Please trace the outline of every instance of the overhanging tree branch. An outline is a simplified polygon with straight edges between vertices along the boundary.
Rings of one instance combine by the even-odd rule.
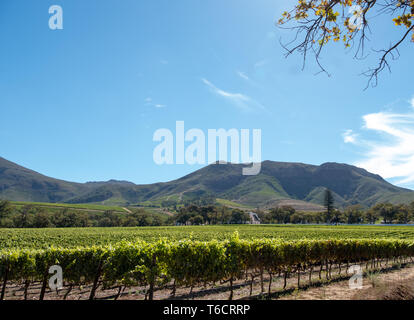
[[[414,43],[414,32],[413,28],[414,18],[414,0],[299,0],[294,9],[289,12],[284,12],[278,23],[280,28],[295,31],[294,39],[285,44],[279,40],[282,47],[286,50],[285,58],[297,52],[303,56],[302,70],[304,70],[310,51],[314,56],[321,73],[329,74],[320,61],[321,54],[327,43],[343,41],[346,48],[354,48],[357,41],[354,58],[361,60],[366,58],[365,53],[366,41],[369,41],[368,35],[371,31],[367,15],[375,9],[377,15],[390,15],[397,26],[404,26],[408,29],[399,40],[387,50],[373,51],[383,53],[378,66],[361,73],[368,77],[367,87],[378,85],[378,74],[385,69],[391,70],[387,58],[391,56],[395,60],[398,48],[410,34]],[[288,23],[294,23],[293,26],[283,27]],[[346,14],[347,9],[349,13],[347,18]]]

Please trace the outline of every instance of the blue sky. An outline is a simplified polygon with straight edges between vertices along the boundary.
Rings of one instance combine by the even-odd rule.
[[[153,150],[157,144],[151,139],[158,128],[175,129],[175,122],[183,120],[187,129],[262,129],[262,159],[320,164],[332,161],[360,165],[400,185],[414,188],[414,89],[412,81],[412,44],[408,42],[401,46],[399,60],[391,62],[392,74],[382,72],[378,87],[364,91],[367,79],[359,74],[377,62],[372,51],[366,60],[358,61],[340,45],[330,46],[321,59],[332,76],[314,75],[318,70],[311,58],[305,70],[301,72],[301,56],[285,59],[278,39],[291,40],[291,34],[276,27],[275,23],[283,11],[292,7],[292,1],[284,0],[174,0],[97,0],[45,1],[2,0],[0,4],[0,36],[3,48],[0,52],[0,156],[52,177],[79,182],[114,179],[127,180],[140,184],[172,180],[198,169],[201,165],[156,165],[153,160]],[[375,18],[368,48],[379,49],[397,39],[400,31],[389,18]],[[60,5],[63,9],[63,30],[49,30],[50,5]]]

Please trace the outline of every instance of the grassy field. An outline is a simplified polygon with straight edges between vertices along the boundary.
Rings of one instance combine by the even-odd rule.
[[[12,205],[19,208],[28,205],[32,205],[37,207],[41,207],[53,209],[64,209],[64,208],[80,210],[89,211],[105,211],[110,210],[118,212],[126,212],[122,207],[114,206],[109,206],[93,204],[74,204],[52,203],[30,202],[21,202],[11,201]]]
[[[253,209],[254,209],[254,207],[246,205],[243,205],[229,200],[218,198],[216,199],[217,203],[217,204],[234,208],[239,208],[244,210]]]
[[[0,229],[0,249],[9,248],[46,248],[52,246],[69,247],[113,244],[123,240],[132,241],[139,239],[151,242],[164,238],[174,240],[186,239],[190,238],[203,241],[215,239],[221,240],[228,239],[237,229],[242,239],[272,238],[278,238],[286,240],[311,239],[407,239],[414,240],[414,227],[406,226],[323,226],[295,225],[229,225],[225,226],[202,226],[180,227],[147,227],[125,228],[76,228],[54,229]]]

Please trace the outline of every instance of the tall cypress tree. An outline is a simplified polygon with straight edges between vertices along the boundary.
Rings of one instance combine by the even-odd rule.
[[[332,193],[329,189],[326,189],[325,194],[324,201],[324,205],[327,213],[326,220],[327,223],[330,223],[332,219],[334,207],[334,199]]]

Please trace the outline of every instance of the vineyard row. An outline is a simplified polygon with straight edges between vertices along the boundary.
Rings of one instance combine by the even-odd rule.
[[[282,241],[277,239],[241,240],[235,234],[230,240],[205,242],[188,240],[176,241],[161,240],[155,243],[139,242],[122,242],[113,246],[101,247],[96,246],[73,248],[52,248],[44,250],[14,249],[0,251],[0,275],[2,282],[1,299],[4,299],[8,283],[21,283],[27,288],[31,282],[42,282],[40,299],[43,299],[50,275],[49,268],[58,264],[62,269],[63,281],[71,287],[78,285],[91,285],[90,299],[94,298],[98,285],[107,288],[116,286],[121,287],[146,286],[148,299],[153,299],[154,288],[172,282],[174,289],[179,286],[194,286],[228,282],[233,296],[233,281],[250,277],[269,275],[284,274],[301,273],[319,266],[321,271],[323,267],[329,272],[332,265],[343,266],[353,263],[370,262],[375,264],[381,261],[414,258],[414,242],[405,240],[316,240]]]

